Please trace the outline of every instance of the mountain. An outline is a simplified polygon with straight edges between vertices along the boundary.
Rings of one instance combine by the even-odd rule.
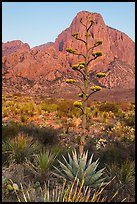
[[[135,44],[126,34],[106,25],[101,15],[97,13],[93,13],[86,11],[81,11],[75,17],[69,27],[59,34],[55,41],[34,47],[30,49],[29,45],[18,40],[11,41],[6,43],[2,43],[2,53],[3,93],[19,92],[23,93],[40,95],[45,94],[56,96],[62,96],[67,97],[76,95],[76,90],[65,83],[65,78],[71,77],[75,77],[76,73],[71,69],[71,65],[82,60],[74,55],[70,55],[66,52],[66,48],[69,47],[79,50],[81,52],[85,52],[82,43],[78,43],[72,36],[72,33],[79,32],[84,39],[84,28],[80,22],[81,17],[84,20],[87,14],[91,15],[93,21],[95,22],[91,29],[91,36],[92,36],[90,44],[91,46],[95,39],[103,40],[103,44],[98,47],[103,52],[103,56],[94,61],[91,65],[90,70],[90,79],[92,84],[102,84],[104,88],[104,94],[111,90],[111,92],[123,92],[124,90],[127,95],[126,98],[129,98],[128,93],[133,100],[134,96],[135,76]],[[102,71],[107,72],[107,77],[98,80],[93,76],[93,71],[97,72]],[[95,93],[99,96],[101,93]],[[122,97],[121,93],[119,97]]]

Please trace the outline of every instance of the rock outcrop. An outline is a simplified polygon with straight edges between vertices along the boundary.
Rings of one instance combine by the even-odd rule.
[[[102,40],[103,44],[96,50],[100,50],[103,52],[103,56],[94,61],[91,65],[90,70],[90,79],[93,84],[98,84],[102,83],[105,89],[111,88],[134,89],[135,81],[135,43],[124,33],[106,25],[101,15],[97,13],[92,13],[85,11],[80,11],[73,20],[70,26],[59,35],[54,42],[47,43],[30,49],[29,45],[18,40],[12,41],[6,43],[2,43],[2,47],[3,83],[3,89],[7,91],[6,86],[8,86],[6,80],[10,80],[16,84],[18,84],[17,87],[20,87],[20,78],[21,80],[25,79],[25,83],[29,83],[26,92],[29,88],[33,92],[44,92],[49,86],[53,87],[54,91],[52,92],[57,92],[54,90],[62,87],[62,90],[65,90],[66,85],[64,81],[65,77],[71,76],[75,76],[75,72],[72,70],[70,65],[79,61],[79,58],[66,52],[66,48],[69,47],[76,49],[83,53],[84,51],[83,44],[79,42],[72,37],[72,33],[79,32],[82,38],[84,38],[84,27],[81,25],[80,20],[82,17],[83,23],[87,14],[91,16],[93,21],[95,22],[91,30],[91,36],[90,45],[92,45],[95,40]],[[108,76],[108,77],[99,80],[95,79],[92,74],[92,70],[99,71],[106,71]],[[14,92],[14,84],[12,87]],[[73,89],[69,90],[73,92]],[[32,82],[29,84],[30,80]]]

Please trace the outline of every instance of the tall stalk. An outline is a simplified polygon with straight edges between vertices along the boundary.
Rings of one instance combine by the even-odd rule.
[[[79,101],[74,102],[74,105],[82,110],[82,135],[80,141],[80,151],[82,154],[84,150],[85,138],[87,126],[87,102],[90,96],[94,93],[101,90],[103,88],[99,86],[91,86],[90,89],[90,93],[89,90],[89,84],[90,86],[89,77],[89,72],[88,68],[90,63],[94,60],[101,56],[102,56],[102,52],[98,51],[97,52],[93,52],[94,48],[102,44],[102,41],[100,40],[94,41],[93,46],[89,47],[89,38],[91,37],[90,30],[94,23],[94,22],[89,16],[86,16],[86,21],[84,24],[82,19],[81,17],[80,22],[85,28],[85,39],[81,38],[79,34],[80,33],[76,33],[72,34],[72,38],[73,36],[77,41],[81,41],[85,47],[85,54],[81,53],[79,53],[75,50],[71,48],[67,48],[66,51],[69,53],[74,54],[72,55],[82,56],[84,60],[84,62],[81,62],[75,65],[72,65],[72,69],[80,73],[83,79],[83,84],[84,85],[80,86],[77,80],[73,79],[67,79],[66,82],[78,87],[81,91],[81,92],[79,95],[82,99]],[[106,76],[106,75],[107,74],[99,72],[101,73],[96,73],[96,77],[100,77],[99,78]],[[92,56],[92,58],[89,57]]]

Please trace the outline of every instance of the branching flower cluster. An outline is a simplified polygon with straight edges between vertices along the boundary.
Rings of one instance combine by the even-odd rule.
[[[74,101],[74,106],[79,108],[82,110],[83,116],[82,124],[83,130],[83,135],[85,131],[87,123],[86,118],[87,105],[87,101],[92,94],[101,90],[103,88],[100,86],[90,86],[89,73],[89,67],[90,63],[103,55],[104,54],[100,51],[94,51],[94,47],[95,48],[103,44],[101,40],[96,40],[94,41],[92,46],[90,48],[89,44],[89,40],[91,36],[92,37],[90,28],[94,25],[94,22],[90,17],[88,14],[84,23],[82,18],[80,19],[80,23],[85,27],[85,31],[84,38],[82,38],[78,32],[73,33],[72,36],[76,40],[82,42],[84,47],[85,47],[85,52],[84,54],[76,50],[71,48],[67,48],[66,51],[71,54],[84,57],[83,58],[83,61],[76,64],[72,65],[72,70],[73,70],[79,73],[82,77],[82,85],[80,85],[79,81],[78,81],[74,79],[67,79],[66,82],[70,84],[79,88],[80,89],[80,93],[77,95],[82,99],[75,102]],[[99,72],[100,73],[96,73],[96,77],[99,78],[105,77],[106,75],[105,73]],[[84,138],[82,143],[83,145],[84,143]]]

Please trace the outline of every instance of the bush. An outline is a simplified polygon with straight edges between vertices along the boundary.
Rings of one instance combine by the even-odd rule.
[[[13,161],[14,159],[16,163],[21,163],[25,162],[26,158],[28,158],[33,152],[36,147],[36,143],[34,146],[34,143],[33,138],[29,137],[27,137],[29,136],[22,133],[19,133],[16,137],[10,140],[8,140],[5,142],[3,142],[3,154],[6,154],[8,158],[8,160]]]
[[[38,105],[38,109],[39,111],[42,110],[49,112],[55,112],[57,110],[58,106],[57,104],[53,103],[46,102],[42,102],[42,103]]]
[[[130,111],[126,113],[124,119],[125,125],[131,126],[134,127],[135,125],[135,111]]]
[[[20,107],[21,109],[21,114],[31,115],[32,113],[33,111],[34,113],[35,107],[35,106],[33,102],[29,102],[27,103],[22,103],[22,106]]]
[[[20,116],[20,121],[23,123],[27,122],[28,118],[27,116],[23,115]]]
[[[2,112],[2,117],[4,118],[8,116],[9,114],[9,108],[5,107],[3,107]]]
[[[105,112],[109,112],[110,111],[114,113],[117,113],[119,109],[119,106],[115,103],[110,103],[106,102],[108,103],[103,103],[99,105],[98,110],[99,108],[99,111]]]
[[[109,189],[110,189],[112,193],[116,191],[117,190],[119,190],[119,196],[118,198],[124,197],[128,198],[125,200],[128,202],[135,202],[135,168],[135,161],[124,161],[121,165],[113,164],[110,165],[110,164],[106,166],[107,170],[107,175],[109,179],[109,180],[115,176],[115,178],[112,184],[111,184]]]
[[[96,152],[96,153],[100,159],[100,166],[104,166],[104,164],[113,164],[111,163],[122,164],[124,161],[129,160],[133,160],[134,158],[130,151],[131,148],[133,148],[133,146],[131,147],[130,145],[129,147],[125,146],[121,143],[116,141],[117,142],[112,142],[104,148],[103,148]]]
[[[32,124],[28,125],[25,125],[21,127],[21,131],[25,132],[24,133],[29,135],[33,137],[41,143],[45,145],[50,144],[50,145],[55,144],[58,142],[59,135],[60,131],[58,129],[54,129],[50,127],[43,127],[41,128],[36,126]]]
[[[47,104],[46,103],[45,108],[44,110],[50,113],[51,112],[55,112],[57,110],[58,106],[55,104]]]
[[[7,124],[3,124],[2,127],[2,140],[5,141],[6,140],[14,137],[18,134],[19,130],[19,125],[18,125],[15,123],[11,123]]]
[[[132,127],[126,126],[121,123],[122,122],[117,122],[113,128],[111,128],[111,132],[110,130],[109,135],[115,140],[116,140],[127,143],[134,142],[135,138],[135,129]]]
[[[71,101],[63,100],[59,102],[58,105],[57,111],[59,115],[60,114],[62,116],[68,116],[68,115],[72,110],[73,112],[74,106],[73,108],[73,103]]]

